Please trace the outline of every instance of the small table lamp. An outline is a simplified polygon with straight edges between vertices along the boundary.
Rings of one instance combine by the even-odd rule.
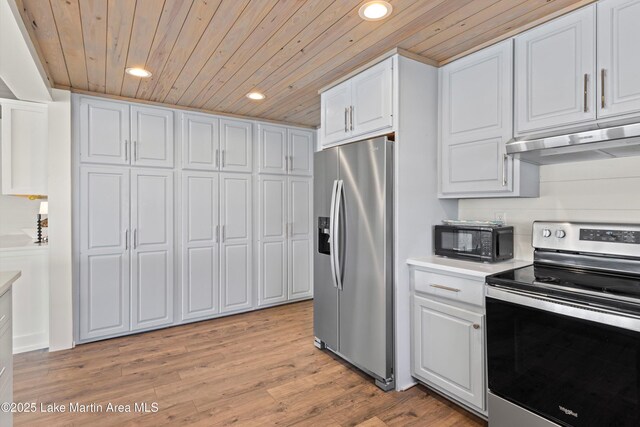
[[[37,239],[35,243],[38,244],[42,244],[44,241],[42,237],[42,215],[48,215],[48,201],[44,201],[40,203],[39,215],[38,213],[37,218]]]

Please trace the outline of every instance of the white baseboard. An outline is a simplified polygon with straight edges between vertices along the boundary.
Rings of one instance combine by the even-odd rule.
[[[17,354],[25,352],[47,348],[49,344],[48,334],[46,332],[38,333],[13,337],[13,354]]]

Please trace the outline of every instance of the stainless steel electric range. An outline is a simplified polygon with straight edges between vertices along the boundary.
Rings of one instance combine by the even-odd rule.
[[[535,222],[533,228],[534,264],[487,277],[486,307],[487,313],[487,348],[490,427],[577,426],[640,426],[640,225],[551,222]]]

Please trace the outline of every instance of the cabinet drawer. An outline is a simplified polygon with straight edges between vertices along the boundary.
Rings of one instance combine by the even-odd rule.
[[[418,270],[414,270],[413,274],[415,291],[452,300],[480,306],[484,306],[484,281],[474,280],[453,276]]]

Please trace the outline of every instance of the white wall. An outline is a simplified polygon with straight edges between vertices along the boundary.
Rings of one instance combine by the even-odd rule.
[[[22,234],[21,228],[36,228],[37,224],[37,216],[40,204],[40,200],[30,200],[24,197],[0,195],[0,236],[11,234]]]
[[[531,247],[531,227],[534,220],[586,221],[599,222],[621,222],[640,223],[640,157],[625,158],[542,166],[540,170],[540,197],[529,199],[479,199],[459,200],[459,219],[494,219],[495,212],[505,212],[508,224],[515,226],[515,258],[531,260],[533,251]]]
[[[52,89],[53,102],[49,103],[49,175],[48,179],[49,221],[49,269],[50,303],[49,314],[50,318],[49,345],[49,350],[53,351],[71,348],[73,344],[72,268],[72,251],[71,156],[71,114],[70,91]]]

